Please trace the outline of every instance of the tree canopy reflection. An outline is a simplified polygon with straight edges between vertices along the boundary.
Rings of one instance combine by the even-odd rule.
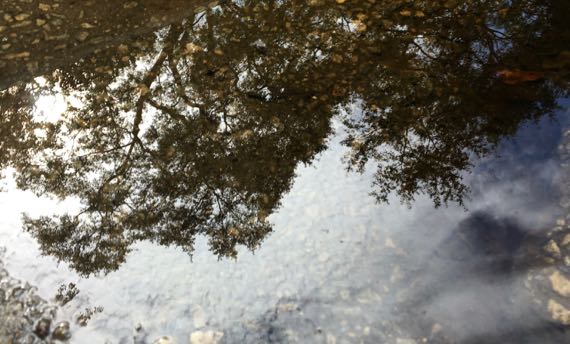
[[[462,203],[468,191],[460,176],[469,169],[471,155],[482,156],[491,152],[501,138],[515,133],[521,122],[550,114],[556,108],[556,98],[568,91],[570,35],[564,17],[569,11],[564,1],[428,1],[228,1],[156,32],[106,49],[46,76],[47,86],[15,85],[1,93],[2,135],[0,164],[16,166],[18,187],[61,197],[77,196],[83,204],[81,213],[26,219],[26,229],[39,240],[43,252],[68,262],[82,274],[118,269],[134,241],[147,240],[181,247],[191,254],[197,234],[207,235],[212,251],[221,257],[235,257],[239,244],[254,250],[272,229],[266,217],[278,208],[281,197],[290,189],[298,163],[310,163],[326,146],[333,117],[344,119],[349,131],[343,143],[349,148],[347,168],[362,171],[370,160],[377,165],[373,193],[382,202],[394,191],[407,203],[418,194],[427,193],[437,206],[451,202]],[[33,95],[57,85],[68,97],[77,99],[58,122],[41,122],[32,118]]]

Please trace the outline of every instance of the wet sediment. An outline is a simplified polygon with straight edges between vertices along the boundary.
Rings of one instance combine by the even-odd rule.
[[[533,296],[532,301],[538,312],[543,314],[547,313],[553,325],[562,331],[569,332],[570,324],[570,129],[565,129],[558,150],[560,161],[560,169],[559,182],[561,195],[559,204],[565,215],[557,219],[552,228],[547,231],[545,236],[536,248],[540,261],[545,267],[541,269],[536,269],[529,272],[525,285]]]
[[[0,344],[32,344],[51,343],[55,340],[62,341],[67,341],[70,337],[70,326],[68,322],[55,322],[58,307],[39,296],[37,288],[25,282],[12,277],[4,267],[3,258],[3,252],[0,247]]]

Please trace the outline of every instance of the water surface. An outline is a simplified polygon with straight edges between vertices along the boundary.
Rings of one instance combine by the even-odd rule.
[[[568,232],[570,132],[568,117],[569,33],[565,18],[570,12],[564,1],[527,1],[515,4],[505,1],[489,3],[366,1],[226,1],[194,5],[163,4],[159,17],[153,1],[134,2],[111,16],[105,1],[100,6],[44,3],[19,7],[8,1],[1,21],[0,80],[0,167],[5,168],[5,192],[1,194],[0,244],[7,249],[2,261],[11,276],[35,284],[41,297],[60,304],[55,321],[72,320],[72,343],[152,343],[163,335],[178,343],[554,343],[567,341],[570,322]],[[57,289],[72,282],[80,293],[64,302],[54,299]],[[110,19],[126,10],[124,26]],[[101,306],[86,322],[80,315]],[[17,37],[29,37],[31,44],[15,43]],[[40,317],[27,320],[32,330]],[[24,69],[18,79],[12,71]]]

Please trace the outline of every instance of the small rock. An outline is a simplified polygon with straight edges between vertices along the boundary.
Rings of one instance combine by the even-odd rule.
[[[14,17],[16,20],[17,21],[23,21],[30,17],[30,15],[26,13],[22,13],[20,14],[19,14]]]
[[[80,24],[81,28],[86,29],[90,29],[95,28],[95,26],[89,23],[85,22]]]
[[[47,319],[43,319],[39,320],[35,327],[34,332],[38,337],[42,339],[46,338],[49,334],[50,332],[51,320]]]
[[[38,8],[42,11],[46,12],[51,11],[52,8],[51,5],[43,3],[39,3],[38,6]]]
[[[88,32],[82,31],[83,32],[79,32],[76,37],[79,41],[84,41],[88,38],[89,34]]]
[[[132,1],[130,2],[129,2],[123,5],[123,8],[128,9],[132,9],[138,6],[138,3],[136,1]]]
[[[551,283],[552,289],[557,293],[562,296],[566,297],[570,297],[570,280],[569,280],[558,271],[555,271],[549,278]]]
[[[325,1],[323,0],[308,0],[308,5],[313,6],[321,6],[325,4]]]
[[[544,247],[544,250],[550,254],[554,256],[559,257],[561,253],[560,249],[558,245],[554,240],[550,240]]]
[[[222,338],[224,334],[223,332],[217,331],[196,331],[191,334],[190,339],[190,343],[193,344],[217,344]]]
[[[19,28],[28,26],[32,24],[32,21],[28,20],[24,21],[19,21],[15,24],[11,25],[12,28]]]
[[[570,325],[570,310],[567,309],[562,305],[551,299],[548,302],[548,310],[550,313],[553,319],[559,322],[564,325]]]
[[[203,51],[203,48],[200,46],[193,43],[187,43],[185,47],[185,53],[188,54],[192,54]]]
[[[4,59],[9,60],[13,59],[28,58],[30,55],[30,53],[26,51],[18,53],[15,53],[4,55]]]
[[[66,321],[57,324],[54,329],[52,335],[53,338],[62,341],[68,340],[71,336],[70,327],[70,323]]]
[[[153,342],[153,344],[174,344],[176,343],[174,339],[172,337],[168,336],[164,336],[160,338]]]

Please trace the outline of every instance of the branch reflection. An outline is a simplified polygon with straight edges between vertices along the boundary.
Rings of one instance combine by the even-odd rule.
[[[349,130],[343,142],[349,149],[347,169],[362,171],[370,160],[377,165],[372,194],[380,201],[387,201],[389,193],[396,192],[404,202],[412,202],[418,194],[428,194],[437,206],[463,201],[469,192],[461,177],[468,170],[473,157],[490,154],[501,139],[514,134],[521,123],[553,113],[557,98],[567,94],[570,65],[570,38],[563,15],[567,12],[565,1],[434,2],[364,1],[262,1],[229,1],[149,35],[126,41],[45,76],[46,85],[14,85],[0,94],[1,123],[0,164],[15,166],[19,188],[63,198],[76,195],[83,203],[81,213],[25,219],[26,228],[39,242],[44,253],[65,261],[83,275],[115,270],[123,263],[134,241],[148,240],[163,245],[177,245],[192,254],[196,235],[207,235],[212,251],[220,257],[235,257],[239,245],[255,250],[272,229],[266,218],[278,208],[282,196],[291,188],[297,164],[311,162],[326,146],[334,118],[342,118]],[[57,122],[40,122],[32,116],[34,96],[57,88],[70,99],[75,99]]]

